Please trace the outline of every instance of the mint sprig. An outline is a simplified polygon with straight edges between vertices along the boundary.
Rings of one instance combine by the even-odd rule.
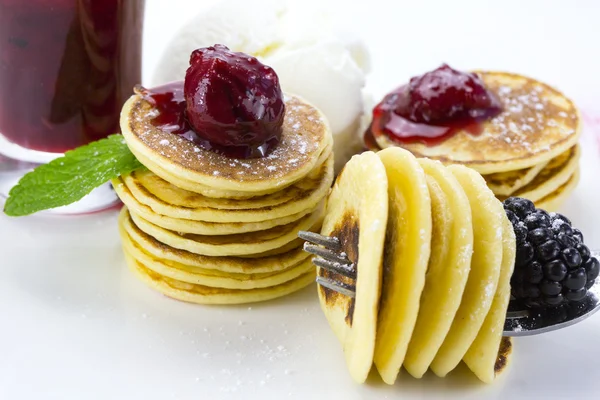
[[[96,188],[114,178],[143,167],[130,151],[121,135],[116,134],[67,152],[64,156],[40,166],[23,176],[17,185],[10,190],[9,195],[4,207],[4,212],[10,216],[25,216],[40,211],[70,204],[79,200]]]

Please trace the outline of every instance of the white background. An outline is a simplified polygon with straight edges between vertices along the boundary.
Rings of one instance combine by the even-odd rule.
[[[385,387],[377,378],[359,387],[349,378],[340,348],[319,309],[313,287],[278,301],[239,307],[201,307],[166,299],[140,284],[125,268],[118,241],[114,211],[91,216],[66,218],[43,215],[17,219],[0,216],[0,399],[129,399],[312,398],[316,399],[451,398],[464,399],[499,398],[596,398],[600,397],[600,316],[564,331],[516,341],[514,361],[508,374],[490,387],[481,384],[463,369],[442,380],[429,375],[421,381],[402,376],[394,387]],[[372,71],[368,84],[377,97],[408,78],[447,62],[458,68],[507,70],[530,75],[557,86],[576,101],[584,113],[586,126],[583,137],[582,181],[562,210],[582,229],[591,248],[600,248],[600,192],[597,185],[600,168],[600,1],[385,1],[371,0],[363,2],[331,2],[346,25],[364,38],[372,52]],[[144,81],[148,81],[166,43],[176,28],[209,2],[189,0],[147,0]]]

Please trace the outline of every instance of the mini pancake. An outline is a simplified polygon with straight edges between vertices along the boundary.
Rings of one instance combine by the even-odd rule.
[[[432,220],[431,253],[427,270],[426,281],[421,298],[419,313],[404,362],[405,369],[415,378],[421,378],[428,369],[452,324],[455,315],[460,305],[470,268],[473,248],[473,227],[471,211],[468,199],[459,182],[441,163],[426,159],[418,159],[419,163],[425,172],[432,204]]]
[[[549,194],[553,192],[568,181],[578,167],[580,156],[580,149],[577,144],[566,152],[551,160],[543,170],[529,183],[511,195],[512,196],[527,198],[534,202],[539,200]],[[499,200],[505,200],[501,196]]]
[[[301,230],[308,230],[322,218],[324,207],[323,203],[317,210],[295,222],[289,224],[277,226],[267,230],[249,233],[226,235],[207,235],[185,234],[164,229],[144,219],[140,216],[129,210],[132,219],[136,226],[149,235],[170,246],[195,253],[210,256],[234,256],[255,254],[277,249],[297,239],[297,232]]]
[[[511,337],[502,337],[500,343],[496,360],[494,367],[494,373],[496,378],[508,370],[512,360],[513,350],[514,345]]]
[[[460,305],[444,341],[430,367],[437,376],[444,377],[458,365],[475,339],[490,309],[498,284],[502,262],[503,224],[505,214],[502,204],[487,187],[483,178],[476,171],[460,165],[453,165],[448,168],[460,183],[469,200],[472,214],[474,243],[469,275]]]
[[[535,202],[536,207],[541,208],[549,212],[558,210],[571,193],[576,187],[579,181],[580,177],[580,172],[578,168],[566,183],[553,192],[549,194],[541,199]]]
[[[356,286],[355,298],[348,297],[319,285],[318,292],[321,307],[334,333],[342,345],[350,374],[356,382],[361,383],[365,381],[373,363],[380,294],[383,251],[388,213],[388,186],[385,168],[379,157],[374,152],[367,152],[352,157],[339,174],[328,199],[327,210],[321,232],[324,235],[337,237],[341,243],[342,250],[355,265],[357,275],[355,280],[317,267],[317,276]]]
[[[191,208],[172,205],[160,199],[152,194],[131,175],[125,175],[112,181],[115,187],[124,184],[138,203],[148,206],[154,213],[178,219],[219,223],[253,223],[279,219],[287,217],[314,209],[323,198],[328,188],[318,194],[320,198],[314,197],[293,199],[287,202],[278,205],[261,208],[236,209],[232,210],[206,207]],[[332,168],[332,159],[327,167]]]
[[[240,274],[224,273],[218,271],[189,266],[166,260],[161,260],[150,255],[134,243],[123,229],[120,228],[123,247],[124,251],[147,268],[162,276],[184,282],[206,286],[234,289],[251,289],[275,286],[294,279],[312,270],[311,260],[307,258],[296,265],[282,271],[268,273],[246,274]]]
[[[311,210],[307,209],[299,213],[276,219],[257,222],[229,223],[223,223],[196,221],[191,220],[174,218],[156,213],[149,207],[138,202],[131,194],[128,188],[114,180],[113,187],[118,196],[128,208],[132,212],[150,222],[162,228],[182,233],[186,233],[202,235],[225,235],[255,232],[270,229],[277,226],[289,224],[294,222],[309,214]]]
[[[155,239],[138,228],[131,219],[128,210],[124,207],[119,216],[119,226],[123,229],[134,244],[153,257],[167,261],[186,265],[191,268],[197,268],[203,270],[211,270],[214,275],[221,273],[241,274],[271,273],[285,270],[307,259],[309,255],[302,250],[302,244],[300,240],[291,242],[293,247],[284,252],[271,255],[267,253],[259,254],[252,258],[226,256],[220,257],[203,256],[169,246]]]
[[[265,196],[279,192],[287,188],[295,182],[284,184],[267,189],[249,191],[245,191],[225,189],[220,189],[204,185],[198,182],[186,180],[164,169],[159,165],[155,165],[152,170],[156,174],[165,180],[182,189],[192,192],[200,194],[206,197],[218,199],[241,200],[251,199],[257,196]],[[326,146],[315,164],[315,169],[321,166],[332,154],[333,143],[332,138]],[[249,172],[254,174],[254,170]],[[301,176],[300,180],[305,178]]]
[[[284,188],[301,179],[317,166],[318,159],[322,152],[332,141],[332,135],[326,119],[318,109],[296,96],[285,96],[285,113],[281,140],[268,156],[243,160],[230,158],[205,149],[188,140],[155,127],[151,122],[153,115],[156,111],[153,106],[140,95],[134,93],[123,106],[120,124],[122,133],[131,151],[146,167],[168,181],[172,181],[160,174],[162,170],[183,180],[195,183],[202,187],[253,193],[260,191]]]
[[[516,240],[512,224],[505,215],[503,219],[503,249],[501,269],[498,286],[489,312],[476,338],[465,355],[463,360],[475,375],[482,381],[486,383],[492,383],[496,376],[496,364],[501,343],[506,316],[511,294],[511,287],[510,282],[514,268],[516,252]]]
[[[244,290],[220,288],[193,284],[179,281],[161,275],[147,268],[141,263],[137,261],[130,255],[125,252],[125,258],[129,267],[145,284],[169,297],[183,301],[200,304],[240,304],[264,301],[284,296],[299,290],[313,283],[315,278],[315,274],[314,269],[294,279],[276,286]]]
[[[530,183],[546,166],[549,162],[544,162],[528,168],[502,172],[485,175],[483,176],[489,188],[498,196],[504,196],[508,197],[517,190]]]
[[[432,226],[431,201],[425,174],[415,157],[408,151],[398,148],[388,148],[377,153],[385,167],[388,180],[388,190],[389,212],[384,253],[382,287],[374,359],[375,364],[384,382],[388,384],[394,383],[404,360],[417,318],[430,254]]]
[[[258,209],[277,206],[293,201],[297,208],[309,208],[316,205],[328,192],[333,180],[333,154],[327,160],[312,171],[305,177],[287,188],[268,195],[256,196],[241,200],[237,199],[208,197],[182,189],[166,181],[148,170],[139,170],[131,173],[131,178],[153,196],[165,203],[174,206],[189,208],[207,208],[231,210],[237,210]],[[307,203],[299,206],[300,202]]]
[[[397,144],[384,135],[375,137],[380,148],[399,146],[409,150],[417,157],[424,157],[441,161],[446,164],[462,164],[470,167],[483,174],[488,174],[527,168],[549,161],[573,146],[577,143],[582,127],[580,114],[573,102],[557,90],[548,85],[525,76],[503,72],[476,71],[486,85],[499,99],[503,104],[504,111],[496,117],[483,123],[483,132],[477,136],[462,130],[438,145],[430,146],[421,143]]]

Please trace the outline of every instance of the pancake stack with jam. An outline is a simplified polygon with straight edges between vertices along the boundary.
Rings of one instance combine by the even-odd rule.
[[[121,127],[126,144],[146,168],[121,177],[113,182],[116,191],[126,206],[120,216],[120,232],[128,265],[147,284],[170,297],[195,303],[218,304],[246,303],[271,299],[299,290],[314,281],[315,273],[296,233],[301,230],[319,230],[322,222],[325,198],[333,180],[332,136],[325,119],[318,110],[300,98],[282,94],[275,72],[252,57],[229,51],[224,45],[195,50],[191,57],[185,81],[150,90],[138,88],[122,109]]]
[[[403,147],[418,157],[425,157],[449,164],[462,164],[474,169],[483,175],[489,187],[500,200],[515,196],[530,199],[538,206],[548,210],[556,210],[576,185],[579,178],[579,163],[580,151],[578,143],[581,129],[580,115],[574,104],[559,91],[543,83],[524,76],[502,72],[488,72],[462,73],[445,65],[435,70],[411,79],[409,83],[388,94],[373,112],[373,120],[365,139],[368,147],[373,150],[395,146]]]

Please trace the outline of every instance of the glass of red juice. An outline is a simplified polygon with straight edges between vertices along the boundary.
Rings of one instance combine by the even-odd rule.
[[[130,96],[134,85],[141,82],[141,50],[145,0],[0,0],[0,195],[5,195],[31,165],[25,163],[43,163],[58,157],[68,150],[119,132],[119,114],[124,101]],[[55,210],[66,213],[75,213],[96,211],[115,204],[116,197],[108,185],[94,191],[78,204]]]

